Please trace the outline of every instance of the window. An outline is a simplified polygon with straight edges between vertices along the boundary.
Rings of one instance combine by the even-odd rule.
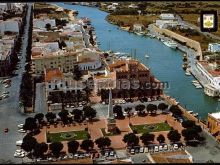
[[[60,87],[63,87],[62,83],[61,85],[60,83]]]
[[[48,85],[48,88],[51,88],[51,85]]]

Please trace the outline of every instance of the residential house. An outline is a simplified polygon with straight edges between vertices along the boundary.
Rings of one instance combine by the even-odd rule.
[[[33,19],[33,27],[36,28],[45,29],[46,24],[50,24],[51,25],[51,29],[52,28],[56,27],[56,24],[55,19],[47,19],[44,18],[40,19]]]
[[[12,32],[19,33],[20,22],[17,20],[8,20],[6,21],[0,21],[0,33],[3,34],[6,32]]]

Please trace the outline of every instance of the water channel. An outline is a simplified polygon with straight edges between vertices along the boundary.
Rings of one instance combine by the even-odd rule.
[[[55,3],[59,6],[67,9],[71,9],[79,11],[78,17],[87,17],[91,19],[92,25],[95,29],[95,32],[97,37],[97,41],[100,42],[99,48],[103,51],[111,49],[115,52],[125,52],[130,53],[136,51],[136,58],[150,68],[152,73],[157,77],[160,81],[169,82],[170,88],[165,90],[164,92],[169,95],[175,98],[184,107],[195,112],[199,113],[200,118],[207,118],[207,114],[211,112],[215,112],[220,110],[218,100],[207,96],[203,93],[203,89],[196,89],[191,82],[194,78],[191,76],[186,76],[182,68],[183,61],[182,60],[182,51],[172,49],[166,46],[161,42],[159,40],[147,37],[139,36],[122,30],[115,25],[108,23],[105,19],[108,13],[102,11],[97,8],[90,7],[77,5],[70,5],[62,3]],[[146,53],[150,58],[144,58]]]

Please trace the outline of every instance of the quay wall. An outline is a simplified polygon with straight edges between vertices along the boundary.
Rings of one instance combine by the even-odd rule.
[[[158,32],[158,33],[167,35],[168,37],[173,38],[181,42],[185,42],[187,46],[188,46],[193,49],[196,50],[197,54],[197,56],[201,57],[200,58],[201,61],[202,59],[202,52],[201,47],[199,42],[193,40],[186,37],[180,35],[174,32],[167,29],[161,29],[157,27],[154,24],[153,27],[154,31]]]
[[[171,97],[164,94],[161,96],[166,102],[167,102],[172,105],[176,105],[178,106],[183,113],[184,116],[190,120],[195,121],[195,123],[199,124],[200,125],[202,129],[207,129],[207,125],[203,123],[197,118],[193,116],[193,115],[188,112],[186,108],[184,108],[180,105],[179,104],[177,105],[175,99],[174,101]]]

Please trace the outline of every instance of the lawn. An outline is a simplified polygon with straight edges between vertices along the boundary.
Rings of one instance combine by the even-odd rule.
[[[51,133],[47,133],[47,141],[48,143],[53,142],[67,141],[76,140],[83,140],[88,139],[89,134],[88,133],[88,132],[83,130],[81,131],[73,131],[67,132]]]
[[[134,125],[130,126],[133,131],[136,130],[139,135],[139,133],[152,132],[156,132],[165,131],[169,131],[171,128],[167,123],[163,122],[161,123],[150,124],[138,125]]]

